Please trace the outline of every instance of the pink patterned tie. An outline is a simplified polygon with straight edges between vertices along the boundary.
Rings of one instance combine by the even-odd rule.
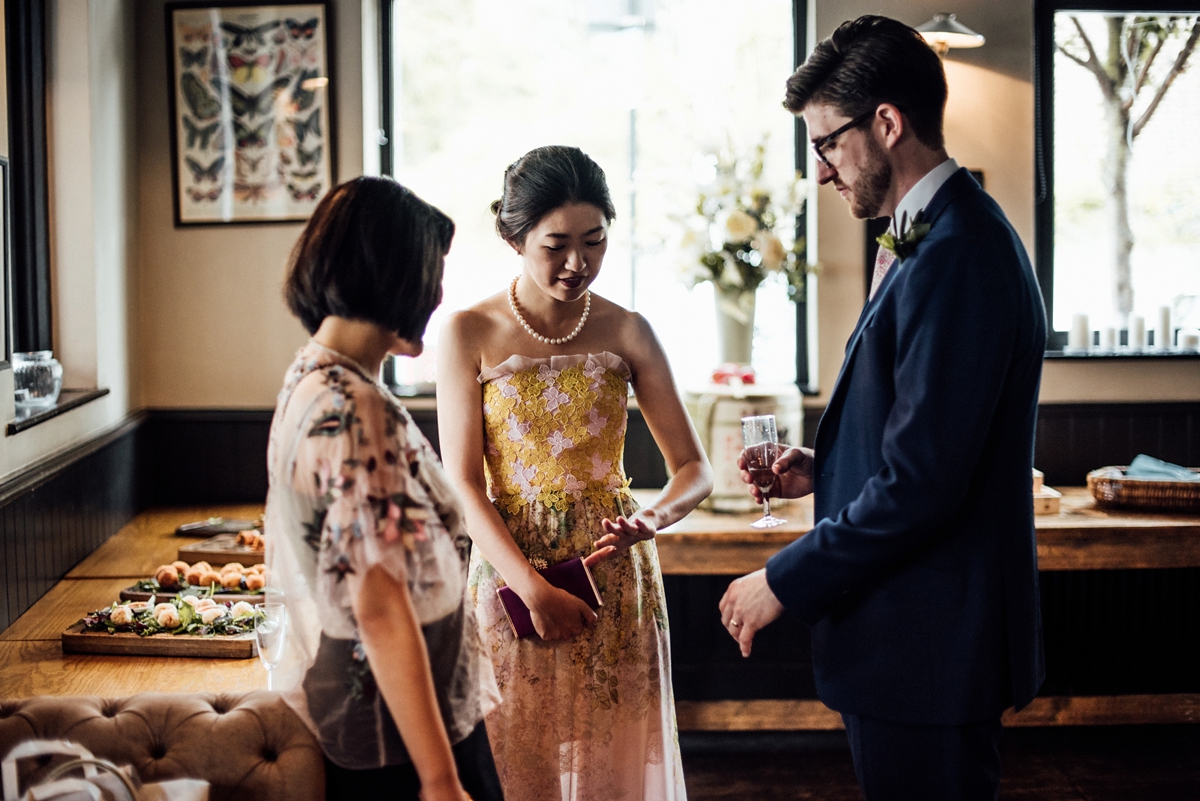
[[[869,301],[873,299],[882,281],[890,268],[896,259],[895,253],[882,245],[878,248],[868,300]]]

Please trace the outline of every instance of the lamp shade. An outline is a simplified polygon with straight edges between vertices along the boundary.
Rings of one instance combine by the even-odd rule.
[[[938,13],[932,20],[915,28],[923,37],[939,54],[944,54],[949,48],[973,48],[982,46],[985,42],[985,37],[958,22],[954,14]]]

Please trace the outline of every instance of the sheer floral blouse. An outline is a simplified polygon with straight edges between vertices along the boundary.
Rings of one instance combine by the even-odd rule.
[[[406,584],[426,641],[439,707],[452,744],[466,738],[497,700],[491,665],[480,646],[472,603],[466,603],[465,579],[468,544],[461,508],[430,445],[399,402],[351,359],[311,341],[298,355],[286,375],[271,428],[268,457],[270,484],[265,525],[268,601],[283,601],[289,613],[284,656],[275,671],[276,687],[318,737],[329,759],[346,768],[359,769],[404,763],[410,760],[386,705],[375,684],[354,619],[352,601],[362,575],[376,564]]]

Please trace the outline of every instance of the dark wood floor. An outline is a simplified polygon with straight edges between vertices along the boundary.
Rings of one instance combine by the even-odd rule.
[[[1006,729],[1002,750],[1004,775],[1000,798],[1010,801],[1200,801],[1200,725],[1023,729]],[[683,733],[681,740],[689,801],[857,801],[861,800],[844,734],[838,733],[738,734]]]

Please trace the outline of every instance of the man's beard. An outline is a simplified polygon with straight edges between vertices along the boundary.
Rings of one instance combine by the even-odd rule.
[[[892,167],[883,149],[869,134],[867,140],[867,158],[856,181],[851,187],[850,214],[857,219],[869,219],[877,217],[891,185],[892,175]]]

